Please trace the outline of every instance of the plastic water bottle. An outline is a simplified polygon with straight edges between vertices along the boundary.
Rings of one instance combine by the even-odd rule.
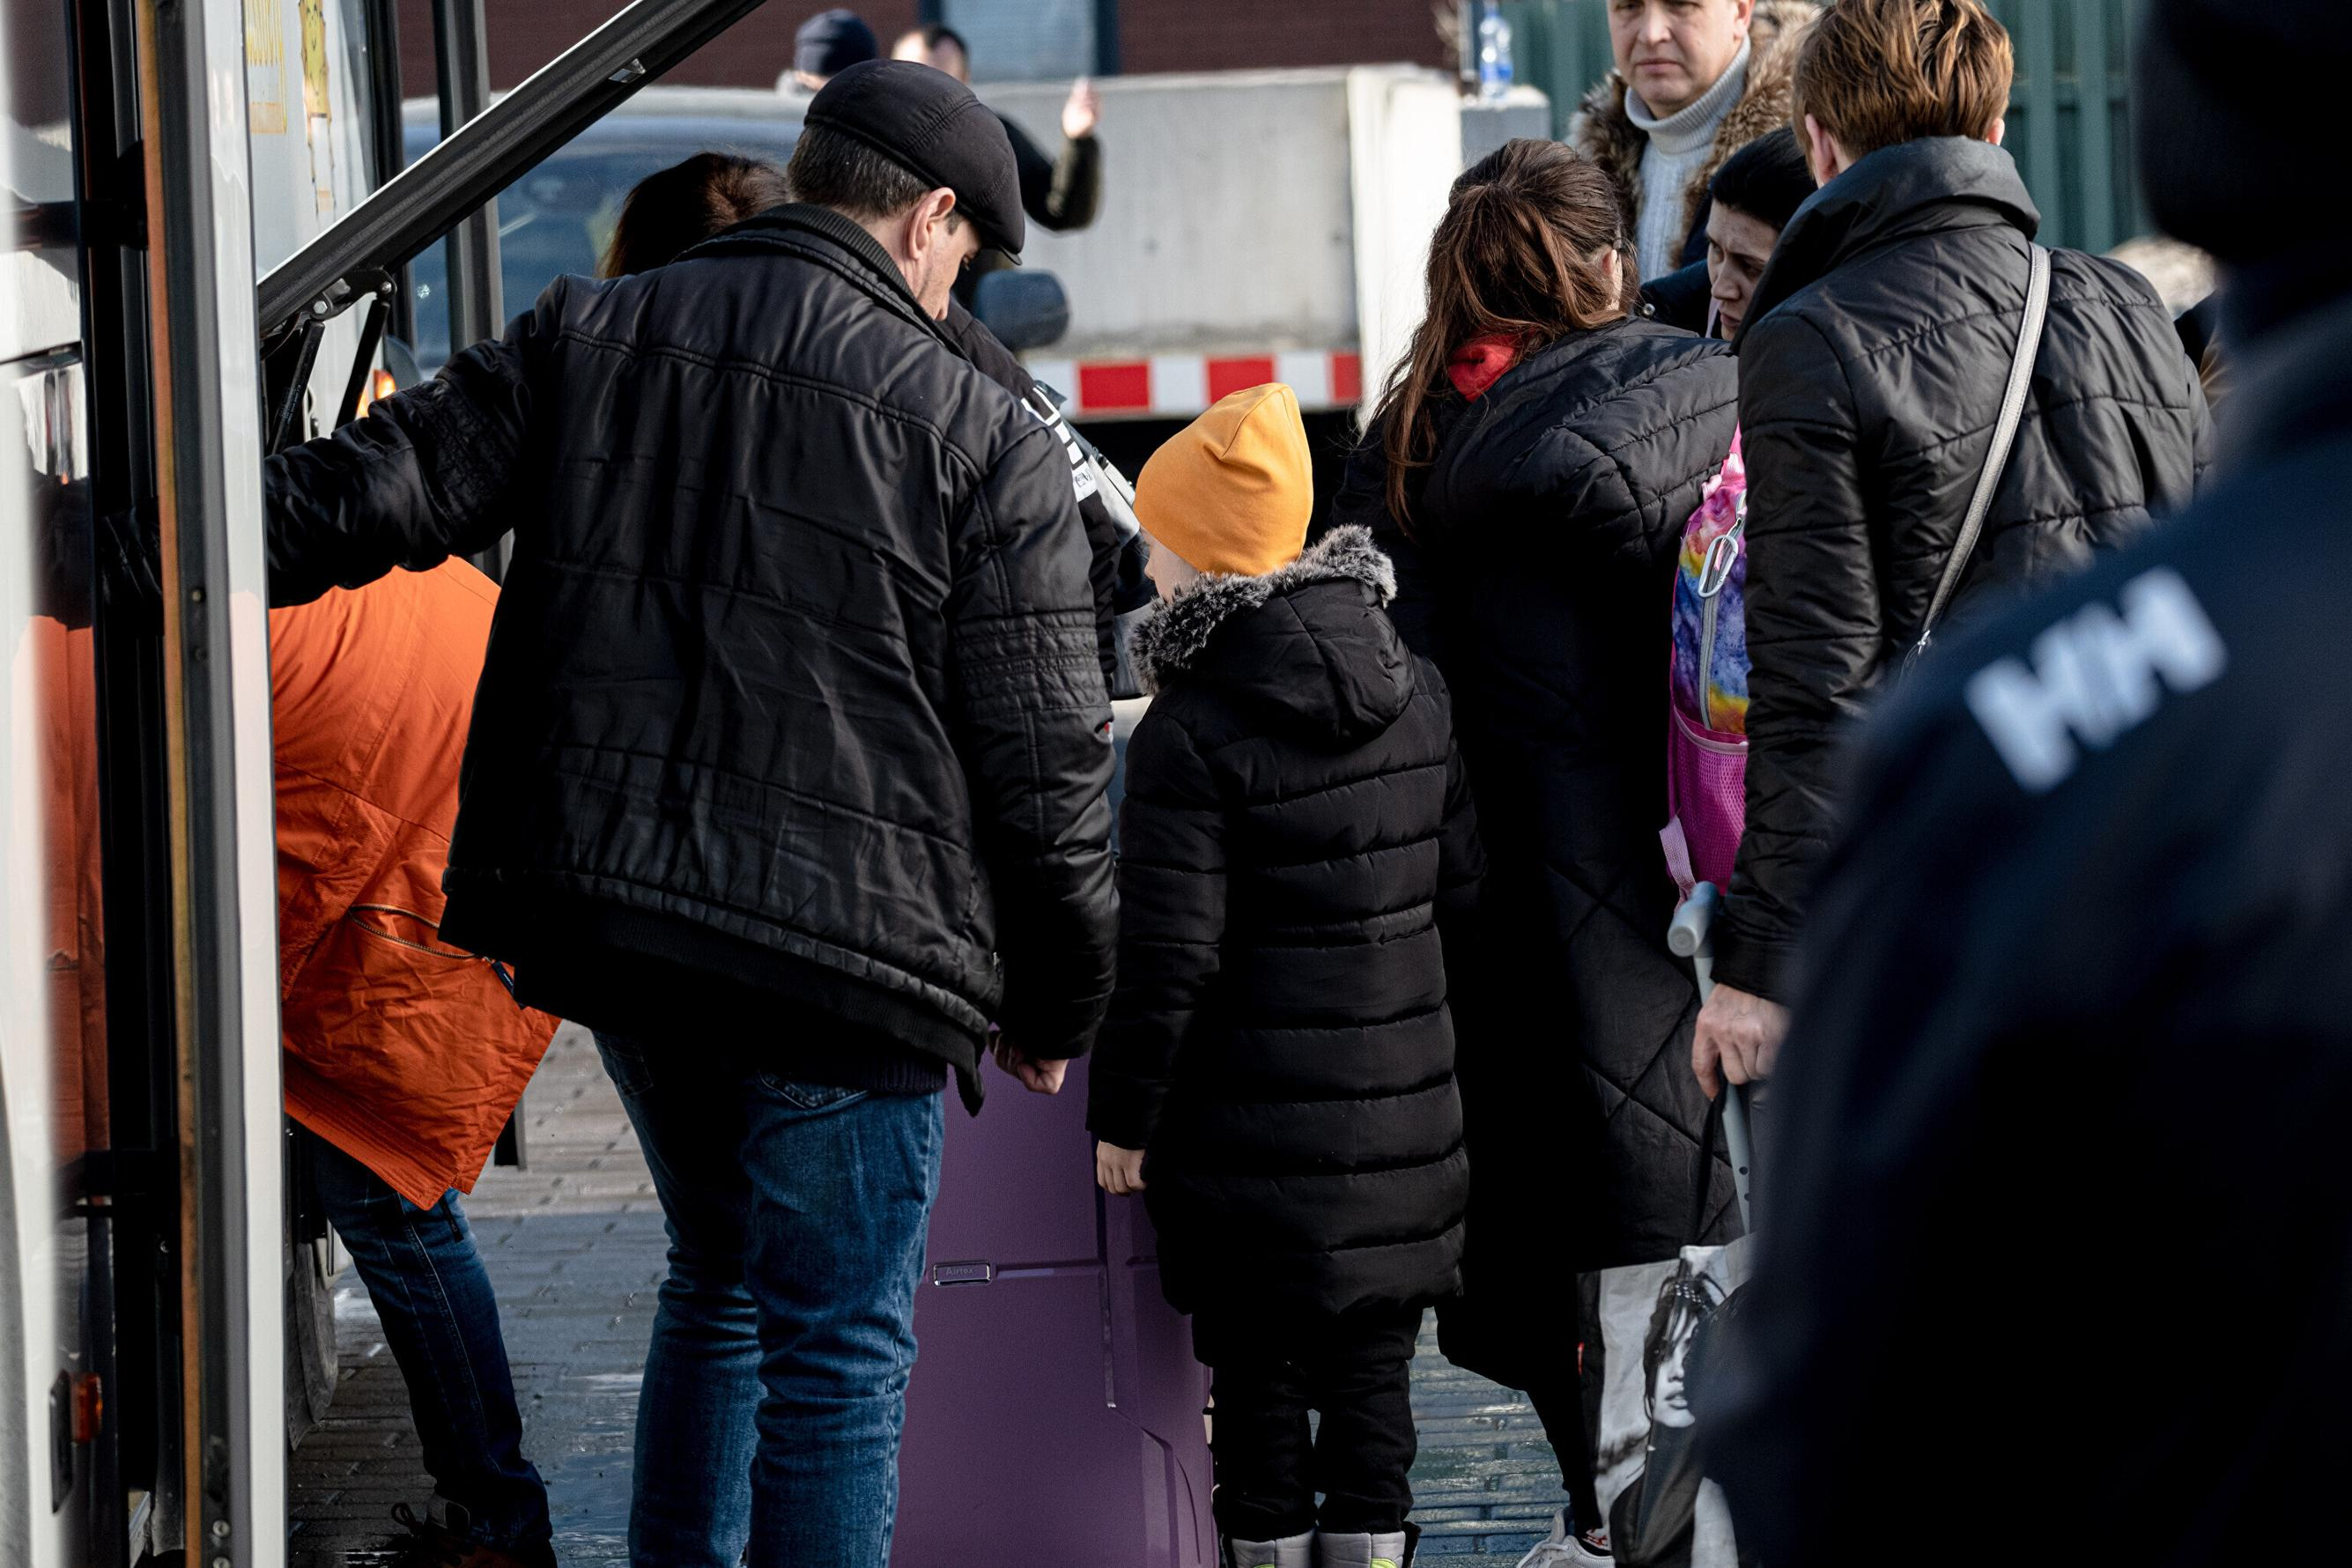
[[[1496,0],[1485,0],[1477,30],[1480,98],[1486,101],[1496,101],[1507,96],[1514,82],[1511,28],[1498,10]]]

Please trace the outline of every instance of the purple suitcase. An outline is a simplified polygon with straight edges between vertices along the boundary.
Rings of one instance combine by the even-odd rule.
[[[979,1119],[967,1118],[950,1096],[942,1177],[913,1322],[920,1348],[908,1394],[895,1568],[1208,1568],[1215,1554],[1204,1416],[1208,1374],[1192,1358],[1189,1323],[1167,1306],[1160,1293],[1153,1235],[1139,1199],[1105,1197],[1093,1182],[1092,1140],[1085,1129],[1086,1063],[1076,1063],[1058,1097],[1034,1096],[989,1065],[989,1102]]]

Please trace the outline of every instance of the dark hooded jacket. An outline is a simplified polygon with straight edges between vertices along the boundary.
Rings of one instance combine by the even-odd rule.
[[[1784,230],[1738,341],[1742,426],[1750,490],[1746,624],[1750,656],[1747,830],[1717,942],[1717,979],[1773,999],[1834,818],[1834,742],[1892,661],[1916,643],[1986,457],[2021,327],[2037,212],[2008,153],[1981,141],[1930,138],[1884,149],[1863,159],[1806,202]],[[2059,250],[2031,397],[1991,511],[1939,633],[1960,626],[1991,601],[2079,569],[2190,501],[2211,446],[2204,397],[2168,313],[2146,279],[2117,262]]]
[[[1146,1194],[1159,1234],[1164,1289],[1179,1310],[1246,1311],[1255,1324],[1433,1300],[1455,1286],[1468,1184],[1440,925],[1456,933],[1482,871],[1473,809],[1453,742],[1447,692],[1433,668],[1409,653],[1382,608],[1395,579],[1363,530],[1338,530],[1292,565],[1262,577],[1207,577],[1166,605],[1138,632],[1137,656],[1159,693],[1130,742],[1120,826],[1123,914],[1119,985],[1092,1072],[1088,1126],[1110,1144],[1147,1150]]]
[[[524,998],[595,1027],[689,1043],[715,1037],[758,1045],[782,1072],[854,1087],[936,1088],[950,1066],[971,1077],[991,1021],[1040,1057],[1082,1054],[1108,998],[1115,923],[1105,788],[1112,764],[1087,542],[1074,509],[1068,455],[1049,429],[954,352],[866,230],[825,208],[788,205],[737,226],[664,268],[604,284],[561,279],[499,339],[460,353],[435,381],[268,465],[272,591],[284,603],[480,549],[511,528],[515,545],[474,710],[446,885],[445,940],[513,963]]]
[[[1647,321],[1627,320],[1542,347],[1468,403],[1453,396],[1440,409],[1441,444],[1406,521],[1388,516],[1381,428],[1360,444],[1336,510],[1342,520],[1370,520],[1398,564],[1400,629],[1446,674],[1490,858],[1475,971],[1457,976],[1465,1113],[1478,1172],[1464,1299],[1444,1324],[1449,1355],[1517,1387],[1574,1367],[1574,1334],[1560,1328],[1578,1270],[1661,1258],[1733,1222],[1727,1172],[1717,1163],[1703,1197],[1696,1191],[1707,1107],[1687,1063],[1696,999],[1691,972],[1664,945],[1676,896],[1657,835],[1665,819],[1666,647],[1672,573],[1683,527],[1727,454],[1734,428],[1737,369],[1725,345]]]

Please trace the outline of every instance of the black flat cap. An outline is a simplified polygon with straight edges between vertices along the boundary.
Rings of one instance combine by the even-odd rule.
[[[846,7],[824,10],[802,25],[795,34],[794,69],[818,79],[828,79],[855,65],[876,59],[880,53],[876,35],[863,19]]]
[[[961,210],[976,225],[983,242],[1017,261],[1026,236],[1015,157],[1003,123],[961,82],[927,65],[899,60],[877,60],[844,69],[813,98],[804,114],[804,122],[864,142],[936,187],[953,189]]]

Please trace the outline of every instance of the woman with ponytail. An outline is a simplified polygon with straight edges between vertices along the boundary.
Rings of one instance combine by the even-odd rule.
[[[1725,345],[1645,320],[1639,309],[1624,195],[1599,166],[1561,144],[1520,140],[1485,158],[1457,180],[1427,261],[1427,313],[1351,462],[1337,521],[1370,524],[1398,568],[1397,625],[1445,674],[1491,867],[1475,952],[1449,952],[1472,1184],[1463,1298],[1441,1310],[1441,1342],[1455,1363],[1530,1394],[1560,1459],[1573,1507],[1528,1561],[1544,1568],[1589,1561],[1602,1534],[1579,1385],[1579,1272],[1671,1257],[1685,1242],[1723,1239],[1729,1205],[1728,1173],[1699,1171],[1706,1105],[1686,1065],[1696,1000],[1690,972],[1664,942],[1676,895],[1660,851],[1668,705],[1663,647],[1682,528],[1727,452],[1737,417],[1738,374]]]

